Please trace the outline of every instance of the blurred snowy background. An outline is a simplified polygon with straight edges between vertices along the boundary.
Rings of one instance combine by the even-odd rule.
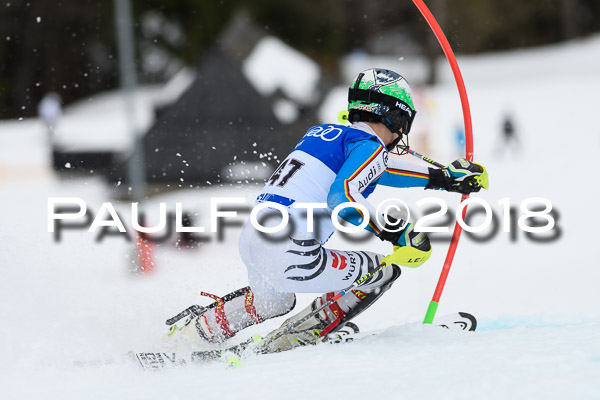
[[[206,304],[198,294],[201,289],[221,295],[248,284],[237,250],[239,226],[249,215],[240,213],[237,226],[225,227],[223,238],[209,232],[199,237],[172,234],[152,246],[151,271],[143,274],[133,235],[88,233],[84,218],[57,237],[48,231],[48,197],[79,197],[95,216],[103,202],[112,202],[131,234],[132,184],[128,166],[137,166],[145,177],[140,204],[150,226],[157,222],[160,201],[172,212],[179,201],[195,226],[209,227],[210,197],[244,197],[251,206],[263,180],[313,123],[337,123],[337,113],[344,108],[348,84],[360,70],[376,66],[393,69],[406,77],[413,86],[418,114],[410,136],[413,148],[444,163],[462,155],[462,112],[452,73],[412,3],[331,1],[318,8],[298,3],[257,2],[241,11],[240,2],[133,2],[137,84],[131,93],[121,91],[111,4],[64,1],[56,6],[15,1],[0,4],[0,315],[0,393],[6,398],[186,398],[190,396],[267,398],[366,395],[382,398],[599,398],[600,360],[599,262],[596,161],[600,146],[600,128],[596,119],[600,101],[600,42],[597,3],[578,0],[499,5],[466,1],[431,3],[457,54],[469,95],[473,120],[475,160],[487,165],[491,190],[475,195],[491,204],[498,227],[462,239],[437,313],[468,311],[480,318],[479,333],[458,336],[404,323],[422,320],[439,275],[447,247],[446,235],[437,235],[432,259],[418,270],[406,270],[392,290],[357,321],[363,330],[393,327],[379,338],[347,346],[308,349],[251,360],[238,372],[217,365],[149,375],[128,364],[79,370],[73,361],[116,358],[127,351],[160,349],[166,319],[193,303]],[[552,233],[529,236],[514,226],[509,234],[502,232],[502,208],[497,202],[507,197],[515,208],[528,197],[544,197],[552,202],[558,220]],[[379,189],[372,195],[373,203],[397,196],[419,211],[415,203],[433,192]],[[385,244],[375,239],[352,242],[336,233],[328,245],[333,248],[358,248],[387,253]],[[133,131],[141,135],[141,158],[132,160]],[[454,212],[460,199],[456,195],[436,193]],[[348,385],[350,371],[376,380]],[[281,317],[254,329],[263,334],[282,322]],[[314,295],[300,295],[297,307],[303,307]]]

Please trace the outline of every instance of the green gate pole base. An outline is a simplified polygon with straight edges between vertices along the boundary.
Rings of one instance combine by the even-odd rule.
[[[432,300],[429,305],[423,324],[432,324],[434,318],[438,307],[438,303]]]

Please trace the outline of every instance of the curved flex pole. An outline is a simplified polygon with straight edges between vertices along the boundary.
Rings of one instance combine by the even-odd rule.
[[[473,148],[472,143],[473,139],[470,109],[465,86],[456,58],[448,41],[441,28],[432,14],[422,0],[413,0],[413,1],[433,31],[444,52],[447,59],[450,64],[458,89],[462,106],[464,120],[466,147],[466,159],[472,162],[473,156]],[[424,319],[424,324],[432,324],[439,302],[458,244],[462,230],[457,221],[455,226],[451,242],[449,248],[438,283]],[[467,199],[469,195],[462,195],[461,202]],[[465,217],[466,211],[466,207],[463,208],[463,220]]]

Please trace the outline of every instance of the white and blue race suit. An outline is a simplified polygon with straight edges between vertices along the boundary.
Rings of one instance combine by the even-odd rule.
[[[349,127],[341,125],[321,125],[310,128],[291,153],[279,166],[269,180],[256,202],[275,202],[290,208],[290,215],[298,217],[298,223],[302,226],[300,215],[306,213],[305,209],[293,207],[294,203],[319,203],[327,206],[329,213],[337,206],[345,202],[360,203],[369,211],[370,220],[366,229],[378,235],[383,227],[379,225],[375,209],[366,199],[373,191],[378,184],[397,187],[425,187],[428,182],[428,168],[415,165],[396,158],[389,158],[385,145],[367,124],[358,122]],[[342,209],[339,215],[345,220],[355,225],[360,225],[363,221],[363,214],[359,208],[350,207]],[[335,230],[330,218],[323,218],[324,230],[312,236],[323,245]],[[303,233],[311,237],[304,227]]]
[[[323,246],[334,231],[330,213],[339,204],[349,202],[360,203],[367,208],[371,217],[366,229],[377,235],[382,229],[375,217],[376,209],[366,200],[378,184],[397,187],[425,187],[428,182],[428,169],[389,156],[385,145],[367,124],[359,122],[349,126],[324,124],[310,128],[289,155],[274,172],[257,199],[257,203],[271,202],[282,205],[289,211],[290,219],[296,226],[290,235],[276,240],[257,230],[249,221],[241,232],[239,243],[240,255],[247,269],[252,296],[241,296],[225,303],[219,316],[212,310],[203,315],[201,323],[211,332],[227,331],[229,336],[250,325],[289,312],[295,303],[295,293],[330,293],[346,288],[360,277],[375,269],[383,258],[381,254],[365,251],[345,251],[329,249]],[[362,284],[360,290],[344,296],[337,302],[340,312],[347,312],[366,296],[391,279],[392,269],[386,268]],[[307,227],[306,208],[294,208],[295,203],[321,203],[329,217],[316,219],[313,233]],[[347,207],[338,215],[356,226],[362,222],[363,216],[359,208]]]

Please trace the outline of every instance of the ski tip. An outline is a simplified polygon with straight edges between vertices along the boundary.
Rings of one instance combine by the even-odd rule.
[[[477,321],[475,317],[471,314],[464,312],[459,312],[459,315],[463,318],[470,321],[470,324],[466,325],[464,330],[473,331],[475,331],[477,327]]]
[[[447,329],[459,331],[475,331],[477,326],[477,320],[472,314],[464,312],[459,312],[437,317],[435,320],[435,326],[443,327]]]

